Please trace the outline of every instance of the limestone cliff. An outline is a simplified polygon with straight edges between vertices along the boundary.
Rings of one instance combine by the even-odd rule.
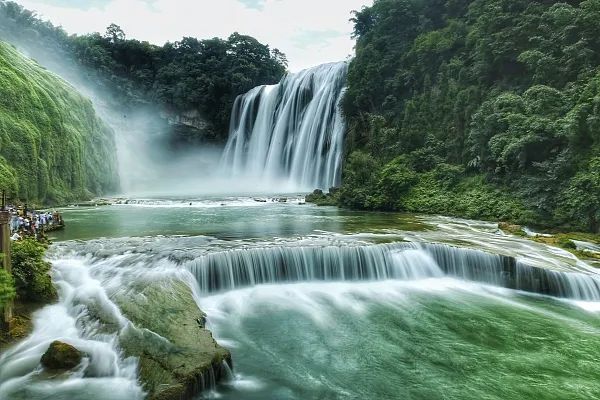
[[[118,189],[117,162],[113,131],[97,117],[91,102],[63,80],[46,70],[34,61],[25,57],[8,44],[0,41],[0,188],[8,192],[9,197],[31,202],[57,203],[111,192]]]

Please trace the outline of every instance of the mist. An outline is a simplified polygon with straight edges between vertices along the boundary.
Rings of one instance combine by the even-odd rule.
[[[180,144],[174,130],[187,124],[177,119],[186,115],[170,114],[166,106],[155,104],[147,98],[138,98],[135,103],[124,104],[117,99],[116,90],[95,80],[93,71],[81,66],[67,51],[39,37],[39,41],[20,37],[9,29],[0,16],[0,38],[14,45],[24,54],[69,83],[84,96],[90,99],[98,116],[114,131],[120,186],[119,193],[104,194],[119,197],[146,197],[259,194],[277,194],[306,193],[318,187],[325,190],[340,183],[345,123],[337,107],[343,92],[347,67],[345,63],[326,64],[284,77],[280,83],[270,86],[270,90],[254,89],[247,94],[240,95],[232,113],[232,124],[228,143],[190,141]]]
[[[223,178],[217,169],[222,150],[222,146],[211,144],[202,146],[174,147],[171,142],[171,127],[166,117],[164,110],[154,104],[119,106],[114,100],[110,88],[102,88],[91,79],[89,74],[72,59],[49,48],[23,41],[7,32],[0,29],[0,38],[14,45],[24,55],[36,61],[43,67],[61,77],[83,95],[91,100],[98,116],[113,130],[117,153],[120,188],[120,193],[109,194],[117,196],[176,194],[190,194],[217,193],[223,191],[236,191],[235,185],[220,185],[220,188],[210,187]]]

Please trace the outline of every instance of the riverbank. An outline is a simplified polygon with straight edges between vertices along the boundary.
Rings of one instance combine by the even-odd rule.
[[[42,308],[47,305],[47,303],[39,302],[23,302],[18,300],[13,303],[13,317],[10,325],[10,329],[5,329],[0,326],[0,355],[8,349],[31,334],[33,331],[33,314]]]
[[[595,266],[600,268],[600,234],[585,232],[575,232],[563,227],[549,227],[538,224],[531,226],[522,225],[521,219],[498,218],[493,215],[507,216],[506,212],[489,212],[475,217],[472,211],[452,213],[436,212],[437,208],[433,206],[426,211],[420,211],[419,214],[432,215],[443,215],[456,218],[465,218],[498,223],[500,229],[504,232],[566,250],[579,258],[589,261]],[[318,189],[306,196],[306,202],[321,206],[330,206],[341,207],[340,189],[332,188],[328,193]]]
[[[11,283],[15,297],[12,301],[12,317],[10,321],[6,320],[0,327],[0,353],[16,342],[28,336],[32,331],[32,317],[33,313],[46,305],[55,301],[58,296],[50,275],[51,265],[45,259],[47,250],[50,243],[45,237],[41,236],[37,239],[33,236],[26,236],[18,240],[11,241]]]

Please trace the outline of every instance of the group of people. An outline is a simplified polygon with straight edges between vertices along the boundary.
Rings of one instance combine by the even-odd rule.
[[[11,237],[12,240],[19,240],[26,236],[33,236],[36,238],[51,226],[62,225],[63,223],[61,215],[56,212],[47,212],[49,211],[40,212],[19,208],[10,208],[9,210],[12,216],[10,221]]]

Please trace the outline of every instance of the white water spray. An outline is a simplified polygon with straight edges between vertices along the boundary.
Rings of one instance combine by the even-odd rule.
[[[236,100],[232,113],[229,139],[222,158],[222,170],[230,170],[234,177],[247,176],[254,179],[260,178],[275,182],[285,182],[288,186],[297,190],[326,189],[340,184],[341,166],[345,125],[339,109],[339,102],[342,96],[347,72],[347,64],[342,62],[322,65],[284,78],[278,85],[256,87]]]

